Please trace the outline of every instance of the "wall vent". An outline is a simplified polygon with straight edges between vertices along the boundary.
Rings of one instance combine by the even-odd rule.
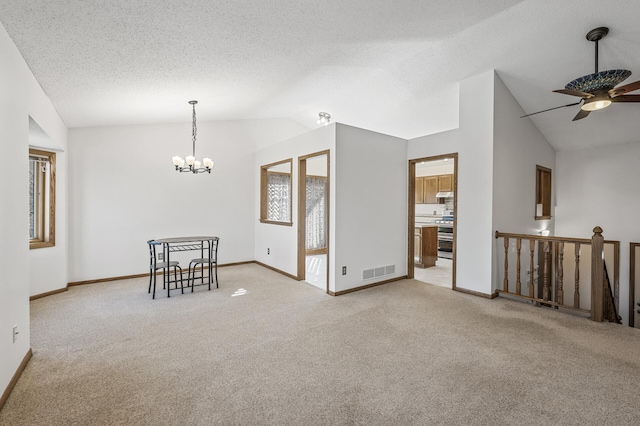
[[[374,278],[374,269],[366,269],[368,270],[363,270],[362,275],[363,280]]]
[[[367,269],[362,271],[362,280],[368,280],[374,278],[380,277],[382,276],[395,274],[395,265],[387,265],[389,266],[384,266]]]

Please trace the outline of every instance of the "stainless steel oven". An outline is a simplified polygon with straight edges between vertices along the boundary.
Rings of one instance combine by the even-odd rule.
[[[453,221],[437,221],[438,231],[438,256],[445,258],[452,258],[453,244]]]

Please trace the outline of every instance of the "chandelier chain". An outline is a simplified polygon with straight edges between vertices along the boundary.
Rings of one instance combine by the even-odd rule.
[[[195,103],[192,104],[193,109],[192,118],[192,133],[193,153],[194,158],[195,156],[196,133],[197,134],[196,118]]]

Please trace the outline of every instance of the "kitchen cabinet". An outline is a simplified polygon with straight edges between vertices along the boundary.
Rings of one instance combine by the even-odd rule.
[[[415,203],[417,204],[421,204],[425,203],[424,196],[424,180],[422,177],[418,177],[415,181]]]
[[[416,226],[414,236],[414,263],[415,267],[424,268],[435,266],[438,255],[438,226]]]
[[[439,192],[453,192],[453,177],[452,173],[447,175],[438,175],[419,177],[415,179],[415,204],[436,204],[445,202],[436,198],[436,194]]]
[[[453,192],[453,177],[452,173],[447,175],[442,175],[438,176],[438,192]]]
[[[438,176],[427,176],[423,177],[424,181],[424,204],[435,204],[438,202],[436,196],[438,189]]]

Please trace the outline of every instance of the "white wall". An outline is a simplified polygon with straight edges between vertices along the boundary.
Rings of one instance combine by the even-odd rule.
[[[535,220],[536,164],[552,169],[552,186],[556,179],[555,151],[529,118],[520,118],[525,113],[497,74],[495,74],[494,99],[494,136],[493,159],[493,231],[527,234],[538,234],[539,230],[548,229],[554,236],[554,209],[552,201],[551,220]],[[504,248],[502,239],[498,239],[494,248],[494,289],[502,286],[503,264],[498,265],[499,259],[503,259]],[[511,242],[515,251],[515,241]]]
[[[332,222],[335,233],[335,291],[337,292],[400,276],[407,275],[407,200],[408,182],[407,141],[402,139],[349,126],[337,124],[336,145],[335,204],[335,218]],[[395,264],[395,273],[375,279],[362,281],[362,270]],[[342,275],[342,266],[347,266],[347,275]]]
[[[414,159],[458,152],[458,192],[456,224],[457,228],[456,241],[456,287],[487,294],[492,292],[492,275],[491,264],[493,243],[492,226],[493,202],[493,123],[494,71],[490,70],[460,82],[460,114],[459,118],[460,128],[453,130],[410,140],[408,146],[408,159]]]
[[[493,215],[494,230],[513,233],[537,234],[540,229],[549,229],[552,236],[554,229],[554,199],[552,190],[551,220],[535,220],[536,164],[552,169],[552,186],[556,179],[555,158],[556,152],[529,118],[521,118],[525,113],[497,74],[495,74],[494,131],[494,161],[493,176],[494,180]]]
[[[327,170],[327,158],[324,156],[318,156],[316,157],[311,157],[306,160],[306,170],[307,176],[312,176],[325,177],[328,175]]]
[[[255,163],[253,167],[256,171],[253,183],[254,208],[252,218],[255,228],[255,235],[254,256],[255,260],[292,275],[297,276],[298,188],[298,157],[330,149],[330,224],[335,218],[333,213],[335,202],[335,147],[336,123],[322,127],[260,150],[255,153]],[[293,158],[292,177],[292,216],[293,226],[285,226],[259,222],[260,212],[260,178],[258,172],[261,166],[290,158]],[[332,268],[334,255],[334,244],[333,225],[330,225],[329,263]],[[330,275],[329,280],[330,289],[335,285]]]
[[[67,130],[51,103],[35,79],[2,25],[0,25],[0,129],[0,157],[6,160],[0,170],[0,268],[2,275],[0,282],[0,394],[4,392],[30,347],[29,297],[31,264],[28,237],[28,153],[29,115],[33,118],[54,141],[61,146],[66,146]],[[64,279],[57,268],[49,277],[53,283]],[[17,324],[20,334],[17,342],[13,343],[12,326]],[[59,204],[57,214],[64,217],[65,204]],[[43,257],[52,252],[40,248]],[[65,238],[62,234],[59,248],[63,247]],[[64,265],[66,261],[63,254],[61,261]]]
[[[256,152],[256,171],[262,165],[293,157],[293,227],[259,223],[259,177],[255,178],[256,201],[255,213],[256,225],[255,256],[256,260],[292,275],[297,275],[297,252],[298,157],[330,149],[330,195],[329,291],[337,292],[396,277],[406,275],[407,165],[405,140],[340,124],[334,123]],[[361,269],[396,264],[396,273],[374,280],[362,281]],[[342,277],[341,266],[347,266],[347,275]]]
[[[267,145],[301,132],[301,126],[291,120],[247,120],[243,121],[199,122],[195,157],[210,157],[216,162],[212,174],[176,173],[171,162],[172,155],[184,156],[191,153],[191,123],[71,129],[69,133],[70,169],[70,246],[69,281],[79,281],[143,273],[148,270],[147,240],[165,237],[196,235],[215,235],[220,237],[219,260],[220,264],[254,260],[254,224],[254,152],[257,146]],[[193,253],[185,252],[183,257],[171,257],[187,263]]]
[[[640,200],[637,183],[640,179],[640,142],[636,143],[572,151],[565,151],[556,153],[556,185],[557,203],[555,208],[556,220],[555,230],[557,235],[570,237],[591,238],[594,226],[601,226],[605,239],[620,241],[620,313],[624,323],[628,325],[629,257],[629,242],[640,242],[640,229],[637,212],[640,211]]]

